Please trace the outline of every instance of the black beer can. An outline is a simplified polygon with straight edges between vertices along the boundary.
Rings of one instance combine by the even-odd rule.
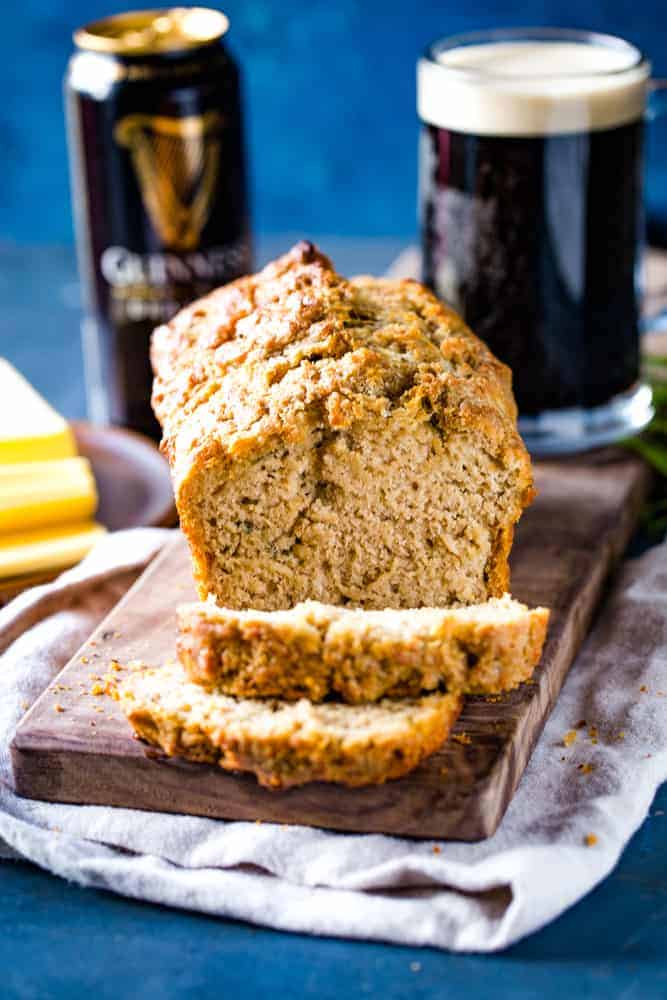
[[[229,26],[222,12],[197,7],[122,13],[88,25],[74,33],[76,49],[66,73],[65,96],[75,227],[84,310],[83,339],[89,412],[94,422],[120,424],[159,438],[159,429],[150,406],[152,378],[149,357],[150,335],[155,326],[170,319],[181,306],[252,269],[238,69],[221,41]]]

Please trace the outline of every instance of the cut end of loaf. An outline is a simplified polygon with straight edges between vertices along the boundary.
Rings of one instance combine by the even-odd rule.
[[[429,422],[400,413],[373,422],[360,421],[346,431],[335,432],[316,426],[294,442],[277,440],[262,454],[232,462],[210,463],[194,471],[179,493],[183,527],[190,540],[200,594],[228,607],[278,610],[307,599],[369,609],[478,603],[505,592],[509,584],[508,557],[513,522],[508,524],[508,508],[517,510],[516,469],[504,467],[478,448],[473,435],[466,432],[444,435]]]

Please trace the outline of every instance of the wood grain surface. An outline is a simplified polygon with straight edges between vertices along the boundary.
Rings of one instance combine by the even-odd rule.
[[[113,658],[123,661],[140,658],[156,665],[175,654],[175,606],[194,597],[187,552],[180,536],[150,567],[22,720],[12,746],[15,789],[20,795],[52,801],[123,806],[224,818],[297,823],[348,831],[379,832],[425,838],[481,839],[493,833],[507,808],[577,650],[586,634],[613,564],[625,548],[650,485],[650,475],[639,459],[611,448],[584,459],[536,465],[539,496],[520,523],[512,559],[514,596],[528,603],[549,605],[553,615],[544,654],[533,681],[500,698],[469,697],[451,740],[409,776],[384,785],[354,790],[318,783],[275,793],[260,787],[252,776],[225,773],[214,767],[170,759],[137,741],[115,702],[93,692]]]

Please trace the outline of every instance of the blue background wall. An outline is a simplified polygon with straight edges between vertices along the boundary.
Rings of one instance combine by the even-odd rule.
[[[595,28],[622,34],[641,46],[652,59],[657,75],[667,76],[667,0],[517,0],[513,3],[482,0],[442,3],[414,0],[228,0],[223,6],[233,22],[228,42],[245,70],[247,116],[254,191],[254,222],[258,231],[411,236],[415,229],[416,139],[414,61],[427,42],[448,33],[498,24],[548,24]],[[60,86],[75,26],[129,6],[112,0],[5,0],[0,21],[0,135],[2,143],[0,198],[0,238],[26,242],[68,242],[72,240]],[[650,215],[662,219],[667,236],[667,122],[657,126],[649,145],[648,195]]]

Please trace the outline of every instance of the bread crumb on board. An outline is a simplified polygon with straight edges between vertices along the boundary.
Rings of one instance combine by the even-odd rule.
[[[563,737],[562,742],[565,747],[569,747],[577,741],[578,735],[576,730],[572,729],[565,733]]]

